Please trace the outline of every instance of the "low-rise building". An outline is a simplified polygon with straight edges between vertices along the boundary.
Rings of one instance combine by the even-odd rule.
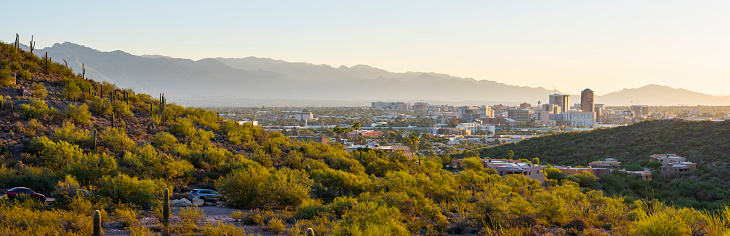
[[[314,119],[313,114],[310,112],[299,112],[295,114],[294,118],[298,121],[310,121]]]
[[[491,159],[481,159],[481,162],[484,166],[484,168],[491,168],[495,169],[500,176],[515,174],[523,175],[530,178],[540,181],[541,183],[545,181],[544,167],[539,165],[535,165],[515,160]],[[462,169],[461,163],[463,159],[458,159],[456,160],[452,160],[451,164],[452,168],[457,169]]]
[[[607,158],[603,161],[594,161],[590,163],[589,164],[590,167],[597,168],[606,168],[610,169],[615,168],[621,168],[621,162],[620,162],[615,159],[611,158]]]

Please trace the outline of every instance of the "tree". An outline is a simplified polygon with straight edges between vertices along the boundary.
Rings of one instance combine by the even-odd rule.
[[[361,124],[357,122],[353,124],[351,128],[355,130],[356,132],[356,139],[359,138],[359,131],[361,128]]]
[[[512,150],[509,150],[507,154],[508,155],[510,160],[512,159],[515,154],[514,153]]]
[[[536,165],[540,165],[540,159],[537,157],[536,157],[532,159],[532,164]]]

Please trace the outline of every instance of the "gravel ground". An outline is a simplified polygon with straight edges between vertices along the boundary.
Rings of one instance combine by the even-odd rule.
[[[230,217],[231,213],[238,210],[233,208],[210,206],[202,206],[198,208],[206,215],[203,221],[203,224],[212,224],[214,225],[221,222],[235,225],[237,227],[242,227],[247,234],[251,233],[255,235],[277,235],[273,233],[264,231],[261,226],[254,226],[242,225],[240,224]],[[129,235],[129,231],[123,229],[120,225],[115,222],[109,222],[104,224],[104,229],[105,235],[112,236],[124,236]],[[156,217],[150,213],[144,216],[140,221],[148,228],[152,228],[156,227],[158,221]],[[171,207],[171,214],[178,214],[185,207]],[[172,215],[171,218],[171,222],[179,221],[179,217]],[[249,210],[240,210],[245,211]],[[291,227],[292,225],[287,226]]]

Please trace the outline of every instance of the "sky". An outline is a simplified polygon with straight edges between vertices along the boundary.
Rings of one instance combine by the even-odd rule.
[[[135,55],[154,54],[193,59],[216,57],[240,58],[252,56],[336,66],[367,65],[395,72],[417,71],[443,73],[461,77],[495,81],[507,84],[554,89],[575,95],[587,87],[601,95],[623,89],[658,84],[716,95],[730,95],[730,5],[730,1],[560,1],[422,1],[132,1],[11,1],[2,4],[7,10],[0,17],[0,41],[13,42],[17,32],[26,45],[33,34],[38,48],[48,47],[55,43],[72,42],[103,51],[121,50]]]

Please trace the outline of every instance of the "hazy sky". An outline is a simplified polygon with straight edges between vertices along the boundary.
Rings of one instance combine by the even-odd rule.
[[[194,59],[210,57],[243,57],[252,56],[336,66],[364,64],[396,72],[417,71],[447,73],[455,76],[492,80],[512,85],[537,86],[574,93],[590,87],[598,96],[625,88],[634,88],[649,84],[660,84],[713,94],[730,95],[730,1],[495,1],[217,1],[101,1],[9,1],[2,4],[0,40],[11,43],[18,32],[26,45],[34,34],[39,48],[67,41],[104,51],[122,50],[134,54],[155,54]]]

